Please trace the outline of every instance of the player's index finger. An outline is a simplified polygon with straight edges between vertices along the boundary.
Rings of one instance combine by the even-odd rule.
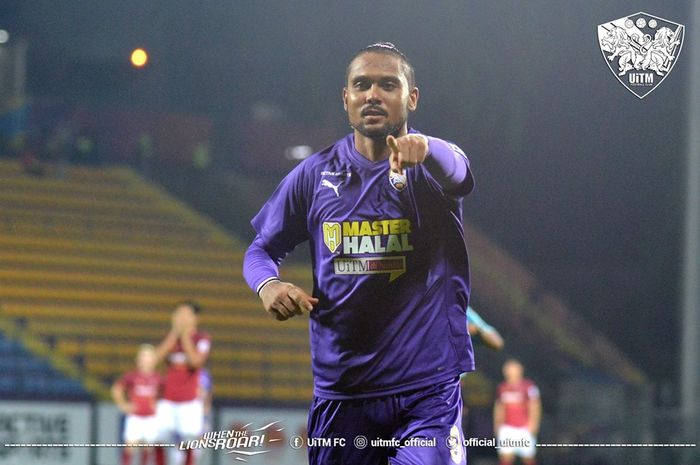
[[[400,151],[396,140],[393,136],[392,137],[391,135],[387,137],[387,143],[391,149],[393,151],[397,153]]]
[[[289,298],[291,298],[298,306],[308,310],[309,302],[308,303],[309,296],[306,295],[304,291],[300,289],[295,287],[290,290],[288,294]]]

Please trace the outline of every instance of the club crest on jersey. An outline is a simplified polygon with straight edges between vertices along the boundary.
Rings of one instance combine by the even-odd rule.
[[[642,12],[634,14],[601,24],[597,28],[600,49],[611,72],[628,90],[641,99],[653,91],[668,75],[677,61],[684,38],[684,26],[674,22]]]
[[[323,236],[325,245],[327,246],[331,253],[335,253],[341,243],[341,227],[339,223],[335,222],[323,222]]]
[[[389,181],[392,187],[396,190],[400,192],[404,190],[407,184],[407,179],[405,174],[398,173],[391,171],[389,173]]]

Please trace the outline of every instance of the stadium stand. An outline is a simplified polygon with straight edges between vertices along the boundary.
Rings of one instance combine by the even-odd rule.
[[[132,365],[136,346],[143,342],[157,343],[167,332],[173,303],[184,297],[200,301],[205,307],[201,327],[212,334],[214,342],[210,364],[215,381],[215,397],[218,402],[256,402],[307,403],[312,395],[307,322],[300,318],[280,324],[267,317],[241,277],[241,263],[245,245],[204,217],[126,168],[69,168],[64,178],[56,179],[49,170],[46,177],[26,177],[16,163],[0,161],[0,322],[45,345],[71,365],[68,376],[79,376],[94,396],[103,397],[110,382]],[[476,307],[486,309],[485,316],[505,334],[509,354],[516,353],[530,366],[541,385],[548,386],[562,374],[581,366],[627,383],[645,384],[645,377],[618,350],[557,298],[543,289],[531,273],[470,224],[466,231],[470,248]],[[464,378],[466,402],[471,406],[489,407],[501,361],[499,356],[480,350],[477,373]],[[251,189],[228,185],[209,204],[240,218],[251,208]],[[287,264],[283,276],[311,289],[308,265]],[[231,205],[231,199],[245,199],[245,205]]]
[[[51,355],[62,358],[67,380],[78,379],[95,398],[104,398],[112,380],[132,366],[137,345],[144,342],[157,343],[167,334],[173,304],[184,297],[200,301],[205,308],[201,321],[201,328],[213,335],[213,348],[209,364],[215,380],[215,398],[220,401],[308,402],[311,390],[307,321],[300,318],[281,324],[264,314],[257,299],[245,285],[240,274],[244,246],[207,219],[199,215],[127,169],[70,167],[62,179],[52,177],[50,167],[46,177],[26,177],[16,163],[0,160],[0,322],[9,331],[34,341],[33,350],[45,345]],[[311,281],[307,269],[291,267],[285,273],[306,286]],[[81,384],[73,381],[76,393],[81,392]],[[21,388],[7,381],[7,388],[13,390]],[[53,378],[53,373],[46,369],[44,378]]]

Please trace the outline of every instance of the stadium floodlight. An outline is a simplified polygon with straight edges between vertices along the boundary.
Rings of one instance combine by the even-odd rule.
[[[132,51],[130,58],[131,62],[134,67],[141,68],[145,66],[148,62],[149,57],[147,52],[142,48],[137,48]]]

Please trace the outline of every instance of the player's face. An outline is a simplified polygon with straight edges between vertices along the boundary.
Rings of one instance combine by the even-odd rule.
[[[519,382],[523,377],[523,366],[519,362],[513,361],[509,361],[504,364],[503,369],[503,374],[506,381],[513,383]]]
[[[344,107],[348,114],[350,125],[357,131],[368,138],[384,140],[388,134],[397,135],[407,122],[408,113],[416,109],[418,98],[418,88],[410,88],[400,58],[389,54],[369,52],[361,54],[353,60],[349,69],[347,86],[343,90]]]
[[[156,363],[156,359],[155,352],[151,350],[142,350],[138,353],[136,361],[139,371],[144,372],[152,372],[155,368]]]
[[[190,305],[180,305],[175,309],[176,317],[182,326],[187,327],[196,327],[197,323],[197,316]]]

